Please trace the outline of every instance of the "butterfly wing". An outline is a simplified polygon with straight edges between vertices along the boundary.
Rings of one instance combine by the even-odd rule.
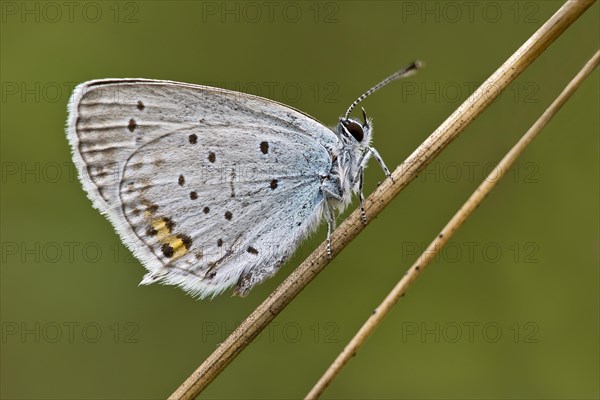
[[[158,281],[179,285],[189,292],[202,297],[219,293],[236,282],[242,294],[274,273],[321,218],[324,199],[320,190],[321,178],[329,173],[331,162],[329,151],[337,141],[332,131],[310,117],[283,105],[260,97],[214,88],[173,82],[131,79],[90,81],[77,87],[70,102],[68,136],[83,185],[96,208],[108,216],[123,240],[149,271],[142,283]]]

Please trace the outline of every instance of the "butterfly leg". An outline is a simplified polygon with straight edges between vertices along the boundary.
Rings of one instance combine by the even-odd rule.
[[[327,233],[326,250],[327,256],[330,260],[331,258],[331,233],[335,228],[335,218],[333,217],[333,213],[328,203],[326,203],[325,206],[327,222]]]
[[[330,200],[342,201],[342,197],[340,185],[333,181],[328,179],[323,181],[321,187],[321,191],[324,197],[325,202],[324,207],[324,211],[328,226],[327,237],[327,254],[328,258],[331,258],[331,232],[336,229],[336,223],[334,211],[329,201]]]
[[[367,223],[366,211],[365,209],[364,202],[365,200],[363,192],[364,176],[364,170],[361,166],[358,174],[359,176],[359,197],[360,201],[361,217],[363,224],[366,225]]]
[[[388,178],[393,179],[389,170],[385,164],[383,160],[375,148],[371,147],[367,148],[372,154],[383,170],[385,174]]]
[[[368,160],[368,156],[371,152],[367,149],[362,155],[359,162],[360,166],[357,173],[352,182],[354,187],[354,185],[358,179],[359,188],[358,189],[360,202],[361,212],[361,219],[366,226],[367,221],[365,208],[364,205],[364,196],[363,192],[364,178],[364,170],[366,163],[365,161]]]

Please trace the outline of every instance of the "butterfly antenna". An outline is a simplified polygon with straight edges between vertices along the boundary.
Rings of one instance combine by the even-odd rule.
[[[394,80],[412,75],[417,70],[423,67],[422,62],[418,61],[414,61],[414,62],[405,67],[391,75],[376,85],[371,88],[363,94],[356,99],[350,106],[345,114],[344,119],[348,119],[349,115],[356,105],[357,105],[363,100],[370,95]]]

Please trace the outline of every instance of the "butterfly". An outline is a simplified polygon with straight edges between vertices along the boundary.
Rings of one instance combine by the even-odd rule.
[[[392,81],[415,72],[422,64],[414,62],[380,82],[353,102],[333,130],[306,114],[280,103],[253,95],[212,87],[169,81],[142,79],[105,79],[88,81],[76,87],[69,101],[67,135],[81,183],[95,207],[110,220],[122,240],[148,271],[140,284],[158,282],[179,286],[192,295],[200,297],[214,296],[235,284],[235,293],[244,296],[253,287],[275,274],[305,238],[325,219],[327,223],[327,251],[330,256],[330,235],[335,226],[335,212],[342,212],[358,192],[364,222],[363,170],[373,155],[387,176],[391,174],[372,144],[372,123],[363,108],[362,121],[348,117],[357,104],[369,95]]]

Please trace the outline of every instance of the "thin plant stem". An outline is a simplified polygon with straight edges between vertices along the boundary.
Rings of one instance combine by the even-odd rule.
[[[513,165],[517,158],[541,131],[592,71],[597,67],[600,60],[600,52],[598,50],[541,116],[491,172],[421,255],[407,271],[398,283],[377,308],[322,376],[306,397],[306,399],[317,399],[329,385],[370,336],[379,326],[395,304],[427,266],[438,254],[443,247],[469,217],[505,174]]]
[[[569,0],[537,31],[495,72],[435,131],[393,172],[392,179],[386,179],[365,201],[368,221],[374,219],[392,200],[409,183],[476,118],[498,97],[503,90],[582,14],[593,4],[595,0]],[[238,327],[175,391],[169,398],[173,400],[178,399],[193,399],[214,380],[291,301],[365,228],[361,218],[360,210],[355,210],[333,233],[331,239],[331,258],[327,257],[326,244],[322,243],[272,292],[270,296],[253,311]]]

